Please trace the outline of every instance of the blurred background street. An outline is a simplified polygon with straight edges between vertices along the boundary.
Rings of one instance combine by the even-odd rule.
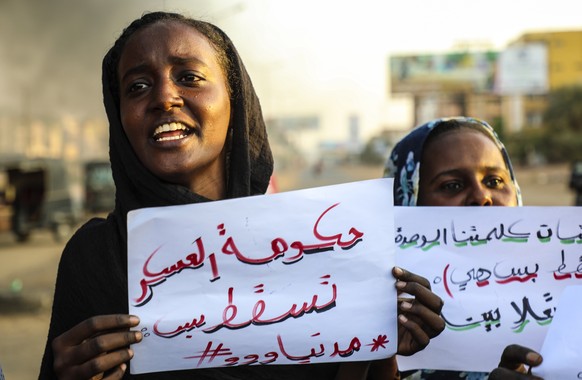
[[[20,243],[8,232],[0,233],[0,354],[6,378],[10,380],[25,380],[37,378],[38,368],[44,348],[50,315],[50,306],[58,262],[64,243],[55,241],[53,234],[47,230],[36,230],[26,243]],[[569,166],[554,166],[540,167],[533,169],[518,168],[517,173],[522,189],[526,205],[563,206],[573,205],[574,195],[568,188]],[[382,166],[338,165],[326,168],[318,175],[310,168],[299,171],[292,170],[278,174],[277,183],[280,191],[285,191],[377,178],[382,174]]]

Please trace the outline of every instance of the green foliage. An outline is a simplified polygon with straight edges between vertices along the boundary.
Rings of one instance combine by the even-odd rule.
[[[544,115],[543,130],[544,132],[542,141],[539,142],[539,149],[549,162],[569,162],[582,159],[582,86],[571,86],[558,89],[550,93],[548,97],[548,106]]]
[[[493,128],[502,142],[506,140],[505,126],[503,122],[503,118],[499,117],[496,117],[491,120],[490,119],[490,124]]]
[[[509,154],[513,162],[524,165],[528,164],[532,155],[537,154],[545,154],[542,152],[543,148],[545,135],[545,131],[541,129],[525,129],[517,133],[507,135],[503,140]]]
[[[506,138],[504,142],[511,157],[514,162],[524,165],[531,163],[532,156],[542,156],[548,163],[555,163],[572,162],[578,160],[582,160],[582,133],[569,130],[557,132],[543,128],[527,129],[511,135]]]
[[[572,130],[558,131],[560,132],[546,131],[545,140],[541,142],[541,151],[549,162],[570,162],[580,160],[582,160],[582,133]]]
[[[550,93],[548,99],[548,107],[544,115],[544,125],[545,129],[554,133],[570,132],[582,132],[582,86],[571,86],[556,90]]]
[[[375,136],[370,139],[366,144],[359,156],[360,162],[364,164],[374,165],[384,163],[386,159],[387,155],[389,151],[390,142],[386,139],[381,136]]]
[[[517,133],[504,135],[502,125],[494,125],[508,149],[513,161],[523,164],[528,164],[533,156],[542,156],[547,162],[552,163],[570,162],[582,159],[582,86],[569,86],[552,91],[548,96],[548,105],[543,116],[543,124],[541,128],[527,128]]]

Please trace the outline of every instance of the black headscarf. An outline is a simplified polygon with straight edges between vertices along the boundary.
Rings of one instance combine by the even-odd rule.
[[[231,95],[230,149],[228,153],[227,198],[234,198],[262,194],[266,191],[273,168],[273,160],[259,101],[249,76],[233,44],[227,35],[215,26],[204,22],[196,21],[214,30],[223,40],[225,53],[230,62],[227,72]],[[120,226],[125,226],[125,219],[128,211],[145,207],[187,204],[208,201],[204,196],[191,192],[188,188],[162,181],[144,167],[134,152],[121,124],[118,95],[112,85],[118,79],[110,77],[117,71],[110,67],[118,62],[118,53],[113,47],[103,59],[103,94],[105,107],[110,127],[110,158],[116,189],[116,204],[114,214],[118,219]],[[157,11],[156,15],[169,15]]]
[[[162,181],[143,166],[135,154],[121,125],[116,74],[116,63],[122,50],[121,37],[103,59],[103,98],[110,126],[110,157],[116,188],[116,207],[106,220],[95,218],[79,229],[66,245],[59,264],[49,332],[39,376],[41,380],[57,378],[53,365],[54,355],[51,344],[53,339],[89,317],[108,314],[128,314],[127,287],[127,244],[126,221],[127,212],[138,208],[187,204],[208,201],[205,197],[192,192],[187,188]],[[244,66],[232,42],[218,27],[195,20],[189,20],[180,15],[157,12],[145,15],[129,26],[152,24],[151,19],[169,19],[188,24],[201,24],[218,37],[230,62],[226,71],[229,81],[231,96],[231,114],[227,176],[227,198],[233,198],[261,194],[266,191],[273,168],[273,161],[259,102]],[[124,379],[215,379],[226,380],[251,379],[255,380],[318,379],[334,379],[338,366],[337,362],[312,365],[249,366],[222,368],[215,368],[136,375],[125,373]]]

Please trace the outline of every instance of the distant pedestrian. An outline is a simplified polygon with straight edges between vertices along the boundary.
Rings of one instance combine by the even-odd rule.
[[[569,187],[576,193],[575,206],[582,206],[582,161],[575,161],[572,166],[571,175],[569,183]]]
[[[323,171],[324,167],[324,162],[323,158],[321,158],[314,164],[313,169],[313,173],[314,177],[320,177]]]

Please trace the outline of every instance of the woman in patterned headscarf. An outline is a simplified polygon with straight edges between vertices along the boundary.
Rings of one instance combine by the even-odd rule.
[[[472,135],[478,134],[485,137],[494,144],[498,152],[498,157],[504,165],[497,167],[507,175],[507,181],[504,188],[514,193],[504,204],[493,203],[492,205],[514,206],[521,205],[521,196],[508,153],[491,126],[482,120],[464,117],[457,117],[433,120],[416,128],[406,136],[394,147],[385,167],[384,177],[394,177],[394,200],[396,205],[410,206],[423,205],[423,198],[421,193],[427,193],[420,184],[428,184],[429,179],[422,178],[421,174],[425,168],[421,167],[421,162],[431,164],[434,160],[446,154],[458,152],[464,147],[470,147],[467,142],[457,145],[442,144],[447,148],[432,154],[428,150],[434,150],[433,146],[444,139],[456,136],[460,138],[450,141],[454,144],[463,140],[465,136],[472,136],[464,132],[473,132]],[[469,205],[460,203],[463,199],[467,203],[474,200],[457,198],[453,201],[449,201],[447,205],[452,206]],[[482,156],[482,152],[475,152],[475,156]],[[491,175],[480,170],[486,180],[486,175]],[[498,198],[493,197],[492,202],[499,202]],[[493,184],[485,185],[491,188]]]
[[[394,201],[396,205],[406,206],[522,206],[521,194],[508,153],[492,127],[484,121],[475,118],[461,117],[453,117],[434,120],[417,127],[396,144],[386,164],[384,177],[394,177]],[[402,374],[403,379],[428,380],[443,380],[460,379],[471,380],[496,379],[533,379],[523,372],[523,363],[530,365],[537,365],[541,363],[541,355],[520,346],[513,345],[507,347],[502,356],[500,367],[492,373],[421,370]]]

